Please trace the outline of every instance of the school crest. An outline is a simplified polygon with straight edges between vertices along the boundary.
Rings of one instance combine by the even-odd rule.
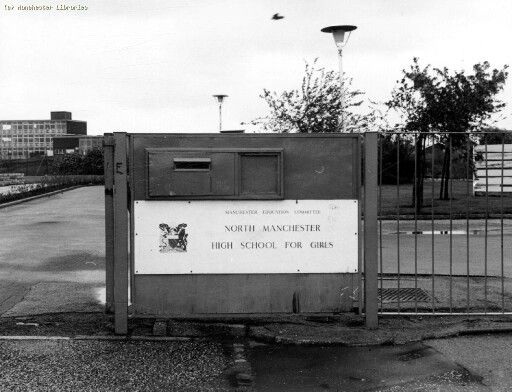
[[[160,233],[159,240],[160,238],[159,249],[159,253],[178,252],[186,252],[187,250],[188,241],[187,224],[185,223],[181,223],[174,227],[173,227],[166,223],[159,224]]]

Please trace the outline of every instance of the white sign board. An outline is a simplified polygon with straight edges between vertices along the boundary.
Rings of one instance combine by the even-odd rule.
[[[199,201],[136,201],[134,208],[134,264],[135,274],[195,274],[266,273],[339,273],[356,272],[358,268],[358,200],[275,200],[269,201],[245,200],[241,201],[203,200]]]

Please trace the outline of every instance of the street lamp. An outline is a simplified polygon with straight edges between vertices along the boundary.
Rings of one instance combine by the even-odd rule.
[[[353,31],[358,27],[351,25],[339,25],[335,26],[329,26],[320,30],[323,32],[328,33],[332,33],[338,51],[339,65],[340,80],[341,98],[341,111],[340,120],[341,132],[345,132],[345,118],[344,113],[345,99],[345,95],[343,83],[343,71],[342,60],[343,48],[347,43],[349,38],[352,31]]]
[[[219,106],[219,131],[222,131],[222,104],[225,98],[229,96],[227,95],[222,94],[218,94],[216,95],[212,95],[217,99]]]

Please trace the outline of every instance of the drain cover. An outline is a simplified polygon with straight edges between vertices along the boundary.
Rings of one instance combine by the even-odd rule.
[[[431,302],[431,297],[425,290],[418,288],[388,288],[380,289],[379,287],[378,292],[379,301],[386,302],[398,302],[399,298],[401,302]]]

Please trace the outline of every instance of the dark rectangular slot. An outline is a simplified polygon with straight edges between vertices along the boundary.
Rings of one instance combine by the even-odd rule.
[[[211,167],[211,158],[174,158],[174,169],[177,171],[209,171]]]

